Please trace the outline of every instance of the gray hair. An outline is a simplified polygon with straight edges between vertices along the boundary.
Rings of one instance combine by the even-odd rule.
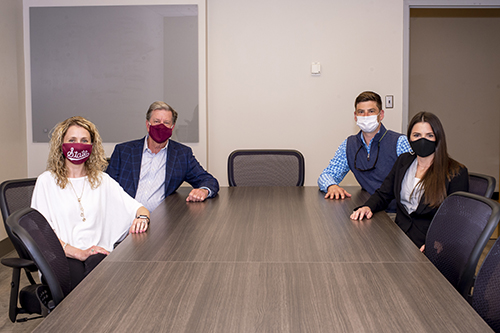
[[[175,124],[178,116],[178,113],[170,106],[166,103],[162,101],[156,101],[151,104],[148,110],[146,115],[146,119],[149,121],[151,117],[152,112],[156,110],[161,110],[170,111],[172,112],[173,120],[173,124]]]

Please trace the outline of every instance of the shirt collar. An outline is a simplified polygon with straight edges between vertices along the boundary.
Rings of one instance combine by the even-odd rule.
[[[381,123],[381,125],[378,132],[377,133],[372,139],[370,142],[370,144],[372,143],[377,136],[383,129],[385,133],[385,128]],[[365,147],[369,147],[367,143],[366,143],[364,138],[363,133],[364,132],[360,131],[360,136],[362,141],[365,146]]]
[[[147,142],[149,135],[148,133],[145,137],[144,141],[143,152],[143,153],[147,151],[147,152],[152,153],[152,151],[148,148],[148,144]],[[166,142],[168,143],[159,151],[163,150],[166,150],[168,147],[170,139]]]

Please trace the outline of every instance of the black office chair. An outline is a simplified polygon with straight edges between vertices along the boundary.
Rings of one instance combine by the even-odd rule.
[[[30,207],[32,195],[37,178],[8,180],[0,184],[0,208],[6,232],[18,254],[19,258],[5,258],[1,260],[3,265],[13,268],[11,287],[11,292],[9,306],[9,318],[14,323],[18,314],[27,313],[40,313],[39,308],[31,309],[18,308],[18,298],[20,279],[21,270],[24,270],[29,281],[33,287],[36,283],[31,273],[39,270],[35,265],[17,237],[14,236],[10,228],[6,223],[8,216],[12,213],[20,209]],[[24,294],[19,296],[24,297]]]
[[[469,192],[487,197],[487,198],[491,198],[494,192],[496,184],[496,180],[494,177],[482,174],[476,173],[469,173]]]
[[[477,195],[465,192],[455,192],[444,200],[433,219],[427,233],[425,245],[425,254],[429,259],[458,291],[468,300],[473,283],[475,271],[482,252],[500,219],[500,204],[490,199]]]
[[[20,303],[23,308],[34,308],[37,302],[40,308],[40,312],[44,317],[57,306],[72,289],[69,265],[63,249],[58,238],[51,227],[42,214],[32,208],[25,208],[12,213],[7,220],[7,224],[11,228],[12,232],[20,241],[42,274],[42,284],[38,284],[34,289],[32,285],[25,288],[20,292],[26,291],[26,298],[20,297]]]
[[[305,165],[303,156],[298,150],[235,150],[229,155],[228,162],[228,176],[229,186],[303,186],[304,182]]]
[[[476,311],[495,332],[500,332],[500,240],[497,240],[486,257],[478,273],[474,286],[471,304]]]

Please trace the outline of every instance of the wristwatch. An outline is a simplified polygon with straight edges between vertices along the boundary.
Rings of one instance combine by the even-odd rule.
[[[150,223],[150,218],[146,215],[140,215],[135,218],[140,219],[146,219],[148,224]]]

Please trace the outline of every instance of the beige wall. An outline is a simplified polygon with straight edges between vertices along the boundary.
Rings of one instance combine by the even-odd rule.
[[[403,3],[399,0],[369,1],[336,1],[314,0],[305,1],[269,0],[209,0],[207,5],[208,43],[208,121],[209,144],[208,151],[210,171],[220,180],[222,185],[227,185],[227,158],[231,151],[240,148],[296,148],[304,154],[306,161],[306,174],[305,185],[316,185],[317,178],[333,156],[338,145],[350,134],[358,130],[353,119],[354,99],[362,90],[374,90],[383,95],[395,95],[395,108],[386,111],[385,126],[395,130],[401,130],[402,117]],[[322,72],[320,77],[311,77],[310,68],[312,61],[321,62]],[[345,183],[356,184],[350,177]]]
[[[499,179],[500,143],[500,9],[420,9],[411,11],[410,28],[410,76],[409,117],[423,110],[432,112],[440,117],[446,132],[448,148],[451,156],[467,166],[469,171],[486,174]]]
[[[1,0],[0,5],[0,43],[1,47],[0,56],[0,139],[1,143],[0,148],[0,182],[9,179],[22,178],[27,176],[27,155],[24,106],[24,79],[22,37],[22,2],[18,0]],[[0,241],[7,236],[2,223],[0,230]]]

